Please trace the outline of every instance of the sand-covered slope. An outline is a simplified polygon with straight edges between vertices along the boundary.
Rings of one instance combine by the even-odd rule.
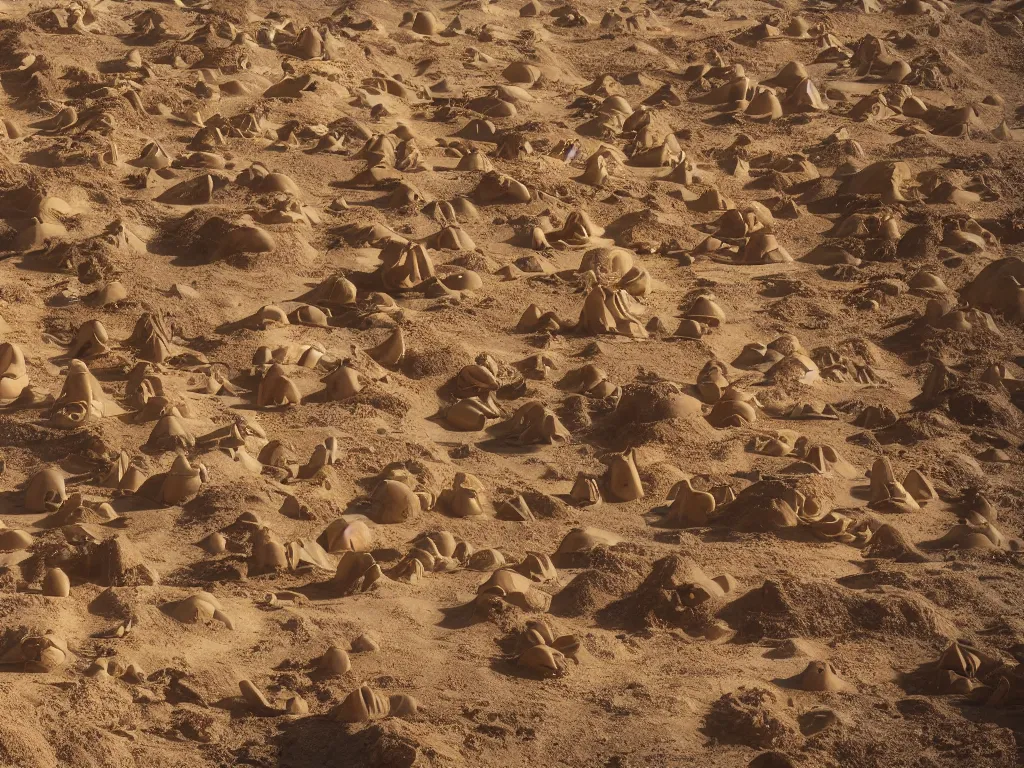
[[[1024,126],[1024,16],[1017,2],[743,0],[602,4],[509,0],[441,4],[212,0],[47,3],[7,0],[0,7],[0,764],[4,768],[666,767],[1009,768],[1021,760],[1024,660],[1024,445]]]

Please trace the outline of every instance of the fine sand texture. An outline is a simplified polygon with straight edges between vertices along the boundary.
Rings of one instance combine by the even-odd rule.
[[[284,0],[0,0],[0,768],[1014,768],[1024,755],[1024,2],[924,0],[649,0],[606,6],[591,0],[467,0],[445,3]]]

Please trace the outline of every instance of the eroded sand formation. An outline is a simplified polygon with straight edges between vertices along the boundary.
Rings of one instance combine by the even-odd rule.
[[[0,766],[223,766],[573,766],[973,766],[1018,766],[1024,699],[1024,472],[1023,132],[1024,15],[1019,3],[929,0],[650,2],[619,5],[479,2],[433,5],[198,0],[52,3],[0,1],[0,727]]]

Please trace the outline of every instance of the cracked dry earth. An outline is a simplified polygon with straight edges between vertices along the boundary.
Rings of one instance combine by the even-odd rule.
[[[1024,706],[1024,497],[1021,462],[1024,433],[1024,126],[1024,3],[929,0],[640,0],[615,7],[550,0],[439,3],[2,0],[0,25],[0,766],[17,768],[338,767],[604,767],[1008,768],[1020,764]]]

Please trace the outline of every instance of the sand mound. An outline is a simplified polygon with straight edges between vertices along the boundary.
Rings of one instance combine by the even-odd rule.
[[[932,640],[955,634],[954,625],[928,600],[911,592],[890,589],[878,595],[852,590],[829,582],[797,581],[785,584],[767,580],[762,586],[753,589],[729,605],[721,615],[738,633],[738,637],[748,640],[769,637],[802,636],[828,638],[849,632],[875,633],[881,637]]]

